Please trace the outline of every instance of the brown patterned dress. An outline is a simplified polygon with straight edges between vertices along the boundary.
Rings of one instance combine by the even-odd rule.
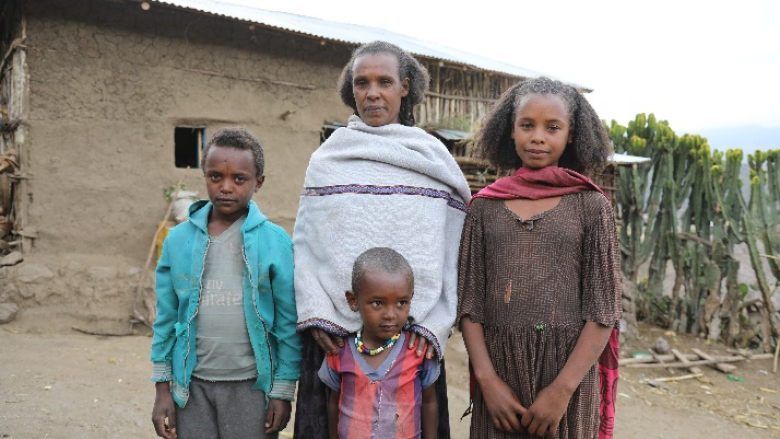
[[[585,322],[594,321],[615,328],[622,311],[618,247],[613,210],[607,198],[593,190],[564,196],[556,207],[527,220],[521,219],[506,206],[503,200],[479,198],[473,200],[465,222],[460,251],[458,321],[467,314],[474,322],[483,323],[487,349],[497,374],[513,389],[524,407],[530,407],[539,392],[554,381],[572,353]],[[597,368],[595,362],[573,395],[555,436],[561,439],[594,439],[598,437],[600,395]],[[497,430],[491,420],[478,385],[475,385],[470,438],[533,438],[530,434],[516,435]]]

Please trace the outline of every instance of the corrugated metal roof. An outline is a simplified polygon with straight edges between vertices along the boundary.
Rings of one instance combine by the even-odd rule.
[[[650,158],[646,157],[629,155],[624,153],[614,153],[609,157],[609,161],[618,165],[636,164],[650,162],[651,160]]]
[[[159,0],[154,2],[240,20],[333,41],[357,45],[379,40],[390,42],[415,55],[471,66],[479,69],[506,74],[522,78],[540,77],[544,74],[499,61],[444,46],[387,30],[360,25],[344,23],[288,13],[263,9],[213,0]],[[590,87],[564,81],[582,90],[591,91]]]
[[[624,153],[612,153],[608,158],[608,163],[614,164],[618,166],[625,166],[634,164],[638,164],[650,162],[652,158],[631,155]],[[450,129],[439,128],[432,131],[446,140],[460,140],[469,135],[469,133],[462,131]]]
[[[469,133],[462,131],[450,129],[438,128],[433,131],[442,138],[446,140],[460,140],[467,136]]]

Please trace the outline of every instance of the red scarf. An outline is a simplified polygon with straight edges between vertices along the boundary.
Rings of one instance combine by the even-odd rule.
[[[521,167],[512,175],[500,179],[479,191],[472,199],[478,197],[500,199],[515,199],[519,198],[535,200],[566,195],[588,190],[594,190],[604,195],[603,191],[589,178],[570,169],[554,166],[548,166],[540,169]]]
[[[510,176],[502,178],[479,191],[472,199],[477,198],[508,199],[528,199],[535,200],[566,195],[589,190],[597,191],[606,197],[603,191],[591,180],[587,177],[569,169],[555,166],[549,166],[539,169],[534,169],[522,167]],[[599,439],[612,439],[613,435],[618,375],[618,355],[619,351],[618,330],[614,329],[607,344],[598,361],[598,368],[601,385],[600,418]],[[473,388],[474,379],[472,370],[471,382]]]

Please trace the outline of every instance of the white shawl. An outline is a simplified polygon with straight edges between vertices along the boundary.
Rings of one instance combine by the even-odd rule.
[[[315,326],[341,336],[361,329],[360,315],[349,309],[344,294],[351,286],[351,270],[356,257],[371,247],[392,247],[408,260],[414,272],[415,288],[410,314],[412,324],[410,328],[432,342],[441,358],[455,318],[457,305],[457,267],[459,243],[470,191],[462,172],[444,145],[422,129],[395,124],[378,127],[367,126],[358,116],[351,116],[348,127],[339,129],[312,155],[308,166],[294,230],[295,284],[299,331]]]

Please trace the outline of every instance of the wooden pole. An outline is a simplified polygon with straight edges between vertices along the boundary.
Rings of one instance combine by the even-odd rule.
[[[652,357],[627,358],[619,359],[619,365],[622,366],[631,364],[644,363],[652,363],[658,361],[671,361],[675,360],[675,356],[671,354],[658,355],[658,354],[651,353]],[[684,354],[687,360],[696,360],[700,358],[695,355],[691,354]]]
[[[692,365],[690,361],[688,361],[686,357],[677,349],[671,349],[673,354],[679,361],[685,365],[691,365],[686,368],[692,373],[695,374],[701,374],[702,370],[697,367]]]
[[[673,377],[665,377],[655,378],[652,380],[659,382],[671,382],[690,379],[694,378],[698,378],[703,376],[703,373],[698,373]]]
[[[688,368],[692,366],[709,365],[719,363],[735,362],[747,360],[749,359],[741,356],[734,356],[732,357],[726,357],[714,358],[711,360],[689,361],[685,363],[681,362],[667,363],[662,364],[660,363],[636,363],[627,365],[626,367],[633,368],[666,368],[670,367],[683,368]],[[772,354],[757,354],[748,358],[751,360],[772,359],[774,355]]]
[[[737,367],[733,365],[720,362],[710,365],[716,369],[720,371],[725,373],[729,373],[736,369]],[[692,351],[704,360],[716,360],[712,356],[698,349],[694,348],[693,347]]]
[[[131,316],[142,323],[151,328],[153,326],[146,317],[138,310],[139,304],[143,302],[141,299],[145,277],[154,254],[154,252],[156,245],[156,238],[165,226],[168,220],[177,195],[186,176],[190,168],[191,167],[187,166],[174,191],[171,196],[171,200],[162,221],[155,232],[147,257],[143,270],[141,271],[139,281],[135,292],[134,309]]]

